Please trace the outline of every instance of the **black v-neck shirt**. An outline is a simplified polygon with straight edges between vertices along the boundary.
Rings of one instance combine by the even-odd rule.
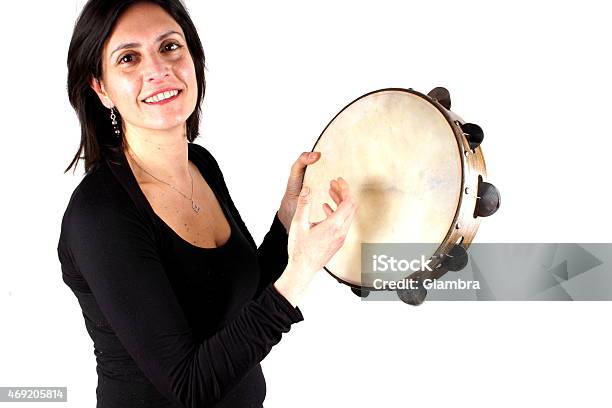
[[[63,280],[76,296],[83,313],[86,328],[94,344],[98,376],[97,407],[261,407],[267,390],[260,363],[292,324],[304,320],[301,311],[274,289],[273,283],[282,273],[287,263],[287,233],[276,215],[271,227],[258,249],[233,203],[217,162],[206,148],[194,143],[188,143],[188,157],[196,166],[214,193],[231,227],[229,241],[217,248],[199,248],[180,237],[153,210],[139,186],[122,152],[108,153],[103,161],[86,175],[72,194],[63,218],[58,248]]]

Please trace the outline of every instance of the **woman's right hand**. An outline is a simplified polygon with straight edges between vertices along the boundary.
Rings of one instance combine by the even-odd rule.
[[[327,203],[322,204],[326,216],[325,220],[315,223],[309,223],[311,198],[308,186],[303,186],[298,201],[296,210],[290,226],[288,240],[288,263],[286,269],[274,285],[277,290],[295,306],[301,295],[317,272],[322,269],[342,246],[357,209],[357,205],[350,193],[348,183],[341,177],[331,181],[329,194],[337,205],[337,209],[333,210]]]

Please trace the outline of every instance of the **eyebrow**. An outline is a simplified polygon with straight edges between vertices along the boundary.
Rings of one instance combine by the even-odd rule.
[[[132,48],[137,48],[141,46],[141,44],[139,43],[132,42],[130,43],[125,43],[121,44],[117,47],[111,52],[110,57],[116,52],[123,49]],[[156,38],[155,42],[159,42],[166,38],[167,37],[173,34],[177,34],[182,36],[180,33],[174,30],[169,30],[162,34]]]

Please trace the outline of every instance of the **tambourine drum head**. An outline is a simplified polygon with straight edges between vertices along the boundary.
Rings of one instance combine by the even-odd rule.
[[[361,243],[441,243],[450,229],[458,209],[462,182],[462,166],[459,148],[451,125],[441,112],[431,103],[422,97],[404,90],[383,90],[363,96],[346,107],[331,121],[318,140],[313,150],[322,153],[320,160],[307,168],[304,183],[312,190],[311,223],[326,218],[321,205],[325,202],[336,208],[329,195],[329,181],[340,176],[346,179],[359,205],[359,209],[343,246],[326,266],[328,271],[346,283],[364,287],[372,287],[372,282],[363,282],[361,275]]]

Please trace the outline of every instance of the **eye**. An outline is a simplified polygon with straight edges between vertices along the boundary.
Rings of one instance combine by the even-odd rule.
[[[133,60],[133,54],[129,53],[124,55],[118,60],[119,65],[120,64],[123,64],[132,62]]]
[[[169,51],[174,51],[182,47],[181,45],[176,42],[170,42],[166,44],[165,44],[163,48],[164,50]]]

